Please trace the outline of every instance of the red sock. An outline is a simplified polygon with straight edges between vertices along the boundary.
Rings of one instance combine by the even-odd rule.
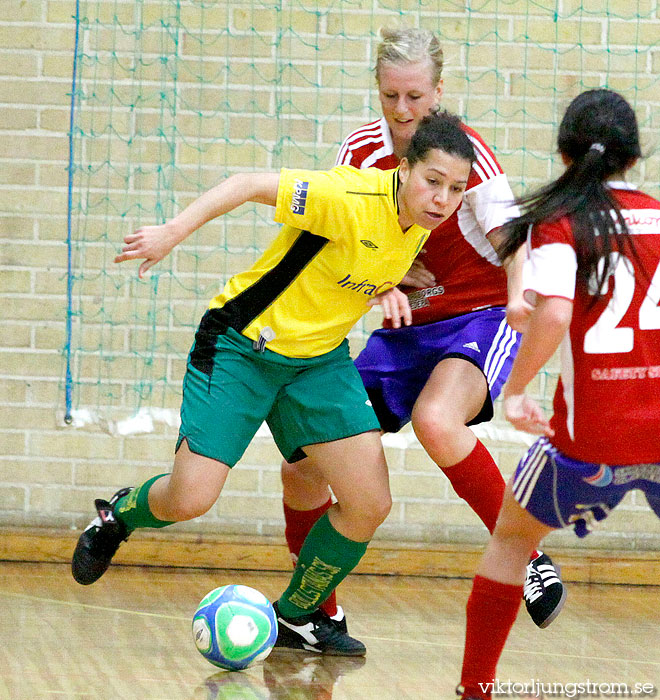
[[[521,603],[522,586],[500,583],[476,574],[466,608],[467,617],[465,646],[461,680],[464,698],[473,697],[490,700],[493,689],[491,685],[496,677],[496,667]]]
[[[460,462],[447,468],[441,468],[443,472],[448,478],[457,495],[465,500],[486,526],[492,535],[502,503],[505,487],[505,483],[498,468],[489,452],[478,439],[472,452]],[[535,550],[532,554],[531,559],[538,557],[540,553]]]
[[[325,504],[315,509],[309,510],[297,510],[290,507],[283,500],[283,505],[285,521],[285,536],[294,565],[295,565],[302,546],[310,530],[317,521],[328,509],[332,504],[330,497]],[[320,607],[329,615],[333,616],[337,614],[337,604],[335,591],[333,591]]]
[[[456,464],[446,468],[440,468],[450,481],[457,495],[465,500],[479,517],[491,534],[494,529],[502,502],[505,488],[505,483],[500,472],[491,455],[482,443],[478,439],[475,446],[469,455]]]

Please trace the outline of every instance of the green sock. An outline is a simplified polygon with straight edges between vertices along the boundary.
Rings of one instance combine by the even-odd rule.
[[[368,542],[357,542],[344,537],[332,525],[326,512],[314,525],[304,542],[289,586],[278,601],[279,612],[285,617],[299,617],[314,611],[330,594],[335,588],[357,565],[367,549]]]
[[[148,502],[148,493],[154,482],[169,474],[160,474],[148,480],[125,496],[119,499],[114,506],[113,511],[114,515],[125,525],[130,533],[137,528],[160,528],[170,525],[175,521],[163,521],[156,518],[150,510]]]

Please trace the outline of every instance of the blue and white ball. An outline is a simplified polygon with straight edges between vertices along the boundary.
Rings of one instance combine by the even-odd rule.
[[[242,585],[227,585],[215,589],[207,594],[201,601],[193,617],[192,625],[193,637],[198,650],[212,665],[228,670],[240,670],[266,658],[272,649],[277,638],[277,619],[272,605],[262,593],[250,587]]]

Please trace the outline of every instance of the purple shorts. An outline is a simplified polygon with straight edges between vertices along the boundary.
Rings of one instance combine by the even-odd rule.
[[[396,432],[410,421],[414,404],[437,364],[442,360],[454,357],[463,359],[477,366],[486,377],[489,393],[480,412],[469,424],[476,424],[490,420],[493,415],[493,403],[507,378],[522,336],[506,324],[504,308],[498,307],[473,312],[449,319],[429,324],[392,329],[378,329],[370,336],[366,346],[355,361],[382,429],[386,432]]]
[[[629,490],[638,489],[643,491],[652,510],[660,517],[660,463],[619,466],[582,462],[567,457],[552,446],[547,438],[543,437],[536,441],[529,449],[519,464],[514,477],[513,492],[516,501],[538,520],[550,527],[559,528],[573,526],[578,537],[585,537],[590,531],[594,523],[607,517],[612,509],[617,506]]]

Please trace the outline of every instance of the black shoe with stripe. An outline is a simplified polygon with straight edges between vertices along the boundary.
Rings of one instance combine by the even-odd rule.
[[[539,551],[539,556],[529,562],[526,571],[526,578],[523,591],[523,597],[528,612],[534,623],[541,628],[545,628],[550,625],[559,614],[564,604],[567,592],[561,580],[559,567],[555,566],[550,558]]]
[[[99,579],[105,572],[122,541],[126,540],[130,534],[122,523],[116,519],[113,513],[113,508],[117,501],[130,492],[133,488],[122,488],[113,495],[110,500],[96,499],[95,504],[98,514],[81,534],[72,558],[72,575],[77,582],[83,585],[89,585]]]
[[[288,618],[281,615],[276,602],[274,606],[278,622],[278,636],[274,648],[282,650],[291,650],[338,656],[362,656],[366,654],[366,648],[364,644],[338,629],[338,625],[324,612],[318,609],[312,613],[297,618]]]

